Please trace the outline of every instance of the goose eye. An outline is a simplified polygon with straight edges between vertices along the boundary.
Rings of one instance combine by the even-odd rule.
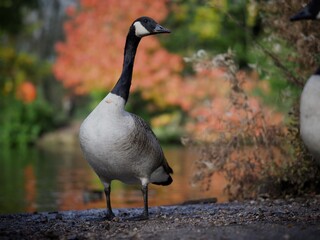
[[[148,23],[148,19],[144,19],[144,23]]]

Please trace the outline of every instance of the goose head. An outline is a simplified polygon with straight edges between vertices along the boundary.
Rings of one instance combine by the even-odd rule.
[[[170,30],[163,27],[150,17],[144,17],[146,16],[139,18],[134,21],[131,27],[132,30],[134,30],[136,36],[140,38],[144,37],[145,36],[157,34],[166,33],[170,33]]]
[[[291,21],[308,20],[315,20],[320,19],[320,1],[318,0],[311,0],[309,3],[296,14],[290,18]]]

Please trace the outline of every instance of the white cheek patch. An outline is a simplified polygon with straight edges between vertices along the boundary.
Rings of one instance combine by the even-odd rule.
[[[138,21],[134,23],[135,29],[135,35],[138,37],[142,37],[150,34],[150,32],[142,25],[140,21]]]
[[[318,14],[316,17],[316,19],[320,19],[320,10]]]

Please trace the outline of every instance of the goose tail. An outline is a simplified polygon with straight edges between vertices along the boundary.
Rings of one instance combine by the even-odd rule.
[[[172,177],[169,175],[168,174],[168,179],[166,181],[160,182],[152,182],[153,184],[158,185],[165,186],[170,185],[173,181]]]
[[[172,177],[169,175],[174,173],[172,169],[168,164],[166,161],[165,164],[161,166],[154,171],[151,176],[151,183],[155,184],[156,185],[160,185],[165,186],[170,185],[173,181]]]

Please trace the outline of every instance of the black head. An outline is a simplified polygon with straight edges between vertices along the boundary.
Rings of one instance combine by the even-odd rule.
[[[309,20],[313,20],[320,19],[320,1],[318,0],[311,0],[308,4],[308,5],[303,8],[296,14],[289,19],[292,21]]]
[[[170,30],[163,27],[154,20],[152,18],[146,17],[145,16],[137,19],[133,22],[132,27],[134,28],[136,36],[141,38],[142,37],[150,35],[165,33],[170,33]]]

